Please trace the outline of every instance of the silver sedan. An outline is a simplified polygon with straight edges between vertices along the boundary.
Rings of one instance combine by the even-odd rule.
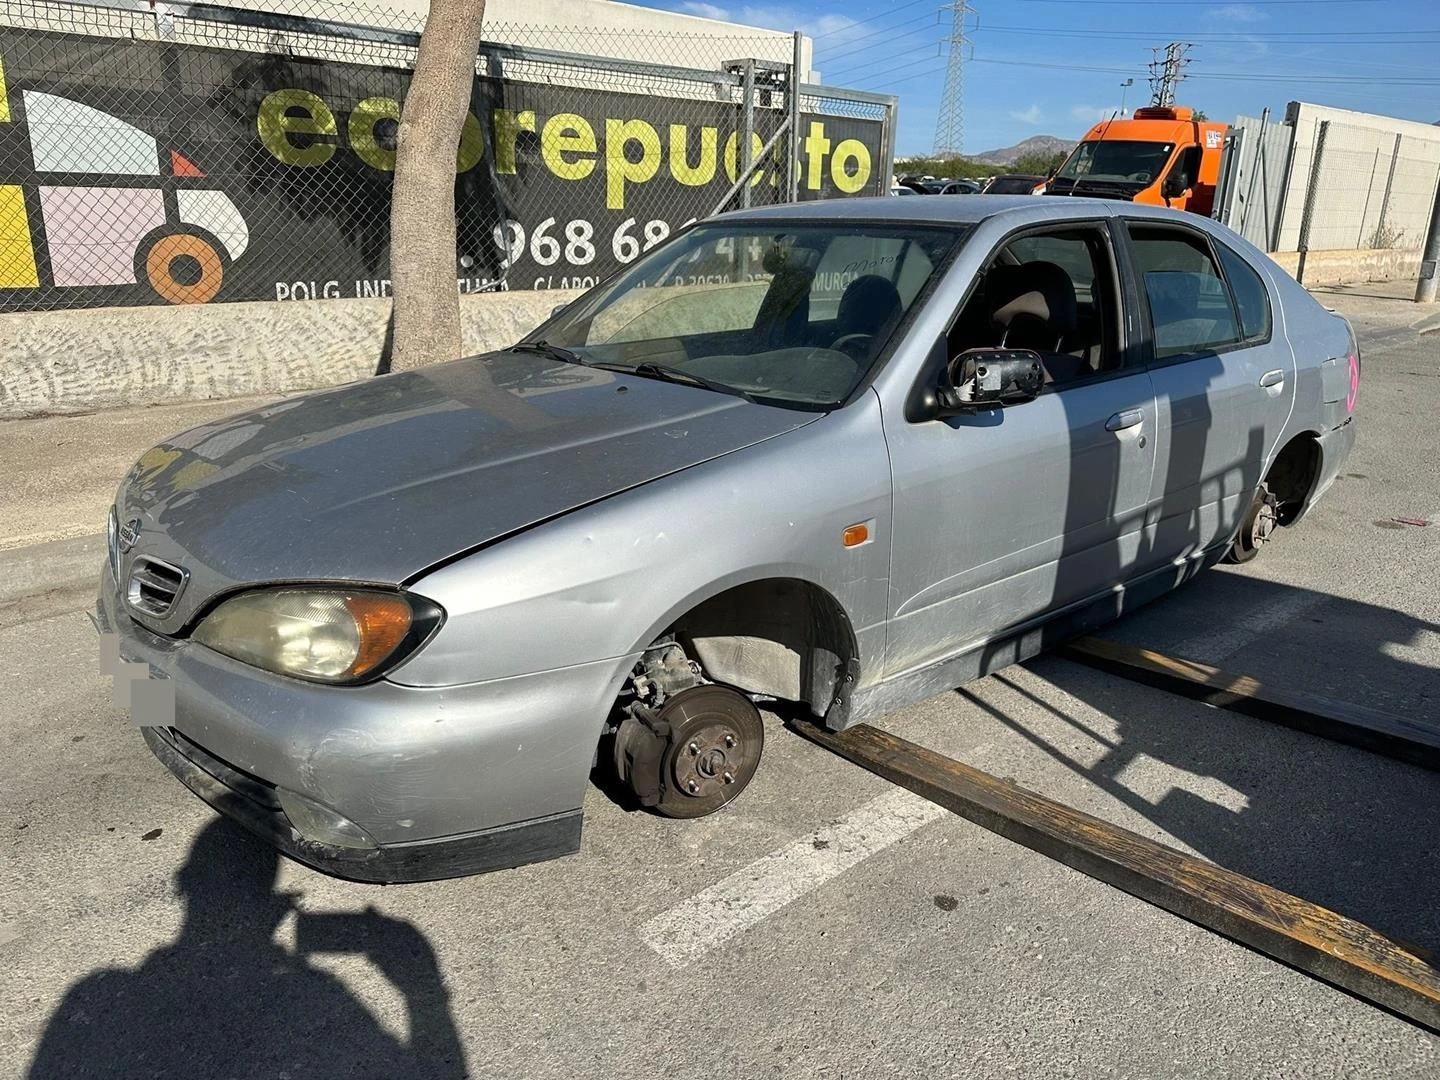
[[[1221,558],[1250,559],[1279,528],[1297,523],[1333,481],[1352,444],[1360,365],[1352,331],[1247,242],[1204,218],[1117,202],[974,196],[970,198],[825,202],[741,212],[696,224],[570,305],[513,349],[291,399],[174,437],[145,454],[117,494],[97,613],[108,662],[152,751],[194,792],[300,861],[349,878],[387,882],[461,875],[574,852],[580,843],[582,798],[593,772],[629,802],[682,818],[716,811],[742,791],[761,760],[760,702],[808,712],[836,730],[975,678],[1164,593]]]

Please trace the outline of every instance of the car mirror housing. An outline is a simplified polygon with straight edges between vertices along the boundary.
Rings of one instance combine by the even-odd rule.
[[[1190,186],[1185,176],[1178,172],[1168,174],[1163,182],[1161,193],[1164,198],[1177,198],[1183,196]]]
[[[940,415],[971,412],[981,409],[1019,404],[1035,399],[1043,385],[1044,371],[1039,353],[1024,349],[977,348],[964,351],[950,360],[936,390],[936,404]]]

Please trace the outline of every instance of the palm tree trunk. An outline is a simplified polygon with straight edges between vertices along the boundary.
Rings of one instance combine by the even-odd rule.
[[[484,0],[431,0],[398,130],[391,219],[391,257],[392,307],[390,369],[399,370],[460,357],[462,344],[456,264],[455,164],[465,117],[469,110],[485,5]]]

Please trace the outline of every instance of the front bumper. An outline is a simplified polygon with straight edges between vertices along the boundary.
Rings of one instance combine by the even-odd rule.
[[[196,746],[172,728],[143,727],[144,740],[158,759],[190,790],[215,809],[301,863],[342,878],[369,883],[393,883],[444,879],[503,869],[578,852],[582,826],[581,810],[464,836],[362,849],[341,847],[306,839],[294,831],[280,806],[273,787],[238,770]]]
[[[115,634],[121,661],[144,662],[151,678],[167,680],[173,689],[173,719],[143,729],[147,743],[159,759],[200,798],[301,862],[343,877],[367,881],[405,881],[457,876],[568,854],[578,850],[583,799],[600,730],[626,670],[623,662],[603,662],[463,686],[416,688],[381,681],[356,688],[323,686],[265,673],[190,642],[153,635],[126,615],[116,581],[108,566],[103,573],[95,621],[102,634]],[[276,788],[297,793],[350,819],[376,841],[378,848],[358,849],[319,844],[299,836],[279,806]]]

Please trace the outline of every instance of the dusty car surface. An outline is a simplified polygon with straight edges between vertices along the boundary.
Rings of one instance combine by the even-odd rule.
[[[1170,589],[1221,558],[1250,559],[1277,526],[1294,525],[1331,483],[1352,445],[1360,367],[1352,330],[1244,240],[1203,218],[1112,201],[977,196],[953,200],[860,200],[765,208],[698,223],[571,304],[514,349],[283,401],[170,439],[143,456],[119,488],[96,616],[152,751],[194,792],[303,862],[356,880],[397,881],[460,875],[574,852],[580,843],[582,798],[595,768],[637,803],[677,817],[710,813],[738,795],[759,765],[763,734],[757,702],[791,703],[838,729],[977,677]]]

